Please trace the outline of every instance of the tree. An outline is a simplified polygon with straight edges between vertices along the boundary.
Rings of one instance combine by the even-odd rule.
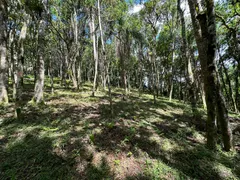
[[[226,91],[227,96],[229,101],[230,101],[234,111],[237,112],[240,110],[239,101],[239,92],[240,60],[240,47],[238,41],[238,29],[240,28],[239,24],[239,20],[240,14],[239,15],[240,7],[240,2],[233,3],[227,2],[220,2],[216,4],[216,17],[219,23],[223,28],[219,31],[219,35],[221,36],[221,40],[219,37],[218,45],[219,53],[221,56],[221,64],[224,70],[224,73],[226,77],[226,81],[228,85],[228,92]],[[226,66],[224,61],[232,61],[231,58],[235,61],[234,62],[230,64],[233,64],[234,74],[235,87],[233,88],[232,89],[231,81],[225,67]],[[222,57],[220,50],[225,46],[227,46],[226,52]],[[233,89],[235,89],[235,92],[233,92]]]
[[[92,92],[92,96],[95,96],[96,86],[98,74],[98,53],[96,45],[96,37],[95,33],[96,35],[95,24],[95,19],[94,8],[91,6],[89,10],[90,22],[89,21],[90,32],[92,43],[93,48],[94,62],[95,63],[94,68],[94,78]]]
[[[35,86],[34,91],[34,95],[32,100],[37,103],[39,103],[43,102],[44,83],[45,73],[44,55],[45,51],[45,35],[47,19],[47,13],[48,11],[47,2],[44,0],[43,1],[35,6],[39,9],[38,13],[40,14],[35,14],[35,18],[37,25],[37,63],[36,68],[37,74]]]
[[[195,82],[194,75],[192,69],[191,57],[190,56],[188,50],[189,49],[187,46],[186,28],[185,22],[184,13],[181,8],[181,0],[178,0],[178,10],[181,23],[182,29],[182,54],[183,58],[186,62],[187,66],[187,75],[186,79],[187,81],[190,101],[191,102],[192,110],[194,118],[195,118],[197,111],[196,105],[196,101],[195,96],[196,98],[195,91],[196,87],[195,86]]]
[[[8,66],[7,61],[7,1],[3,0],[1,0],[0,3],[0,30],[1,28],[0,37],[0,103],[8,103],[7,82],[8,82],[7,75]]]
[[[232,138],[231,131],[229,127],[228,114],[225,103],[224,98],[221,93],[220,85],[215,62],[216,50],[216,26],[214,8],[214,4],[213,0],[206,0],[206,10],[203,9],[201,4],[194,0],[188,0],[191,16],[195,37],[197,44],[198,50],[201,66],[202,75],[204,79],[204,87],[206,95],[207,111],[207,144],[210,149],[216,149],[217,139],[217,119],[221,126],[223,141],[225,150],[228,151],[232,148]]]

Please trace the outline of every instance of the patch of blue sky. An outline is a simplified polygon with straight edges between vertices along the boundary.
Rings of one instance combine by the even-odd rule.
[[[127,3],[140,4],[144,3],[150,0],[125,0]]]

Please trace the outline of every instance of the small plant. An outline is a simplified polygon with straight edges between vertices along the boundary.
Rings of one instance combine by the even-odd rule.
[[[120,160],[118,159],[116,160],[114,160],[114,164],[117,166],[121,165],[120,164]]]
[[[129,137],[127,135],[124,139],[124,140],[121,141],[122,146],[123,145],[128,142],[129,142]]]
[[[121,150],[117,148],[116,150],[115,148],[115,154],[117,154],[121,152]]]
[[[89,122],[87,120],[84,124],[84,128],[87,129],[89,128]]]
[[[80,156],[80,150],[78,149],[74,149],[73,151],[72,158],[74,158],[78,156]]]
[[[138,119],[137,116],[133,116],[133,120],[137,120]]]
[[[132,135],[136,134],[136,129],[133,127],[131,127],[130,130],[130,134]]]
[[[131,157],[133,154],[130,150],[127,154],[127,157]]]
[[[91,142],[94,143],[95,140],[94,135],[95,134],[90,134],[90,136],[89,137]]]
[[[106,124],[106,127],[110,129],[112,129],[114,127],[114,123],[112,122],[110,122]]]

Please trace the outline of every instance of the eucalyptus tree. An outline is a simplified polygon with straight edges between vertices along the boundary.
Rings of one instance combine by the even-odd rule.
[[[90,20],[89,23],[90,34],[93,48],[94,64],[95,62],[94,67],[94,77],[92,91],[92,96],[95,96],[96,86],[98,75],[98,64],[99,62],[98,55],[96,36],[95,19],[95,2],[89,2],[89,8],[88,8]]]
[[[178,8],[178,12],[181,24],[182,43],[181,50],[182,51],[181,54],[183,58],[183,60],[186,62],[187,72],[186,82],[187,80],[189,98],[191,103],[193,115],[195,118],[197,109],[196,106],[196,93],[195,95],[196,90],[194,89],[196,89],[194,76],[192,68],[192,62],[187,42],[186,27],[184,15],[184,13],[181,7],[181,0],[178,0],[177,4]]]
[[[46,31],[46,27],[48,19],[48,13],[49,9],[48,5],[48,1],[44,0],[40,1],[26,1],[25,4],[28,9],[33,21],[36,25],[36,29],[37,47],[37,52],[36,73],[36,81],[34,90],[34,94],[32,100],[37,103],[43,102],[44,82],[45,74],[45,64],[44,66],[45,61],[44,59],[46,41],[45,39]]]
[[[147,37],[146,38],[148,42],[148,46],[149,50],[148,55],[149,60],[150,68],[149,72],[151,72],[150,81],[149,81],[152,87],[152,91],[154,100],[154,103],[156,103],[156,96],[158,95],[159,91],[159,71],[156,62],[157,55],[156,52],[157,43],[158,27],[161,16],[160,10],[161,6],[161,2],[154,0],[155,1],[150,1],[145,3],[144,5],[144,9],[141,11],[141,15],[146,24],[146,32]]]
[[[119,69],[121,76],[121,86],[124,90],[124,97],[128,94],[127,77],[127,64],[126,64],[129,59],[130,55],[130,34],[127,23],[128,14],[127,13],[128,7],[126,2],[122,2],[121,1],[117,2],[117,8],[118,8],[116,16],[116,20],[118,20],[118,23],[116,24],[116,28],[115,30],[117,35],[116,36],[116,42],[115,40],[116,46],[117,55],[119,62]]]
[[[110,107],[110,111],[112,117],[113,114],[113,105],[112,100],[111,87],[111,83],[109,75],[109,71],[108,67],[109,67],[107,64],[107,56],[105,47],[105,43],[104,38],[102,24],[101,11],[101,7],[100,0],[97,1],[98,17],[99,24],[100,36],[102,48],[103,62],[102,72],[103,70],[103,85],[105,90],[105,85],[107,80],[108,87],[109,99]],[[104,74],[107,73],[106,75]],[[106,81],[105,79],[106,77]]]
[[[230,2],[222,0],[222,1],[217,2],[216,7],[216,19],[219,23],[222,28],[219,28],[218,32],[222,37],[222,39],[218,44],[219,51],[223,51],[226,53],[222,53],[221,60],[222,60],[221,65],[223,66],[226,77],[226,80],[229,87],[228,92],[229,90],[229,98],[232,103],[235,112],[239,111],[240,109],[239,87],[240,65],[240,52],[239,37],[238,37],[240,26],[240,2]],[[233,66],[234,72],[234,76],[235,92],[233,92],[232,84],[233,84],[228,76],[228,72],[224,66],[226,66],[224,62],[224,60],[229,62],[230,61],[234,61],[231,63]],[[221,54],[221,52],[218,53]]]
[[[232,148],[232,136],[228,120],[228,112],[226,107],[224,98],[221,92],[220,85],[215,62],[216,48],[216,26],[214,8],[214,4],[213,0],[206,0],[204,6],[200,4],[195,0],[188,0],[191,16],[194,32],[195,37],[198,49],[201,66],[202,75],[204,80],[204,88],[206,93],[207,113],[207,144],[210,149],[216,149],[217,139],[217,133],[216,120],[220,123],[222,134],[223,141],[224,145],[224,149],[228,151]]]
[[[62,55],[61,62],[61,77],[62,75],[61,81],[63,85],[66,85],[66,80],[68,75],[70,77],[73,83],[73,88],[77,88],[78,84],[77,83],[76,61],[79,55],[79,51],[80,45],[79,41],[80,27],[80,22],[84,17],[84,13],[80,7],[80,1],[59,1],[55,0],[51,12],[53,17],[50,23],[50,28],[51,30],[58,40],[59,47],[58,50]]]
[[[25,42],[27,35],[29,29],[28,28],[30,22],[30,18],[26,10],[29,10],[27,5],[18,2],[17,7],[19,7],[19,9],[15,9],[15,14],[17,10],[18,11],[19,19],[15,19],[15,23],[19,22],[19,25],[20,33],[18,37],[17,33],[18,29],[14,29],[13,31],[14,35],[14,38],[12,43],[15,43],[15,49],[12,49],[11,54],[12,62],[12,66],[13,78],[12,76],[13,84],[13,98],[17,100],[16,101],[17,103],[21,101],[22,99],[23,84],[24,70],[24,63],[26,59],[25,56],[25,47],[24,49]]]
[[[7,80],[8,74],[7,76],[8,72],[7,53],[7,20],[8,18],[7,13],[8,9],[7,4],[8,2],[5,0],[1,0],[0,3],[0,30],[1,28],[0,37],[0,103],[8,103],[8,97],[7,88],[8,78]]]

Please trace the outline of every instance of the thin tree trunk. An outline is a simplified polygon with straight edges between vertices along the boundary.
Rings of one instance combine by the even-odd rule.
[[[51,59],[50,57],[49,68],[49,74],[50,78],[51,90],[51,94],[54,94],[54,80],[53,69]]]
[[[13,91],[12,96],[14,101],[16,100],[17,86],[17,67],[16,69],[17,65],[17,56],[15,50],[16,52],[16,47],[15,34],[15,30],[13,30],[13,32],[11,34],[12,37],[10,38],[11,44],[11,69],[12,85]]]
[[[37,65],[37,69],[38,73],[37,74],[37,78],[35,86],[33,101],[37,103],[43,102],[43,96],[44,80],[44,62],[43,55],[41,54],[39,54]]]
[[[107,63],[106,54],[104,41],[103,37],[103,33],[101,19],[101,13],[100,4],[100,0],[98,0],[98,15],[99,23],[100,33],[102,46],[103,56],[103,61],[105,64],[106,69],[107,67],[107,77],[108,91],[109,95],[110,111],[112,117],[113,115],[113,106],[112,101],[111,86],[110,76],[108,72],[109,72],[108,66]]]
[[[45,25],[43,20],[40,20],[40,24],[38,36],[38,51],[37,68],[37,75],[35,87],[34,92],[33,102],[38,103],[40,103],[44,101],[43,97],[44,87],[44,79],[45,75],[44,70],[45,72],[44,65],[44,61],[43,57],[44,51],[44,35]]]
[[[66,80],[67,82],[67,78],[68,70],[67,72],[68,67],[67,69],[68,65],[68,56],[69,55],[65,54],[62,60],[62,75],[61,84],[62,86],[66,86],[67,85]]]
[[[119,32],[120,39],[117,43],[117,50],[119,58],[120,64],[121,81],[120,86],[124,89],[123,93],[123,97],[124,99],[127,95],[127,83],[126,72],[125,59],[125,55],[126,45],[121,38],[121,34]]]
[[[95,21],[95,17],[92,7],[90,10],[90,18],[91,16],[90,23],[90,31],[92,42],[93,47],[94,59],[94,64],[95,62],[94,69],[94,78],[92,92],[92,96],[95,96],[96,86],[98,74],[98,53],[96,45],[96,41],[95,28],[95,24],[94,19]]]
[[[0,42],[0,103],[8,103],[7,83],[8,80],[7,79],[8,68],[7,61],[7,28],[7,3],[5,0],[1,0],[0,3]]]
[[[82,74],[81,69],[81,61],[78,62],[77,75],[77,89],[79,90],[81,85],[82,79],[81,72]]]
[[[192,108],[193,116],[195,118],[197,110],[196,105],[195,95],[194,91],[195,85],[194,75],[193,74],[191,61],[190,57],[188,53],[187,44],[186,31],[186,27],[185,23],[184,14],[180,6],[182,1],[178,0],[178,10],[180,17],[182,29],[182,38],[183,42],[182,47],[182,52],[184,60],[187,62],[187,76],[186,80],[187,80],[189,94]]]
[[[174,76],[174,63],[175,49],[175,39],[174,38],[173,44],[172,57],[171,72],[172,73],[171,76],[170,84],[171,82],[170,87],[169,100],[171,103],[172,99],[173,90],[174,86],[173,88],[174,84],[174,80],[173,82]]]
[[[232,87],[230,78],[229,77],[227,68],[226,68],[223,60],[220,54],[220,51],[218,46],[218,48],[219,60],[223,69],[223,71],[226,77],[226,81],[228,85],[228,91],[227,93],[227,88],[225,86],[226,86],[224,80],[223,76],[222,79],[224,85],[227,96],[230,102],[231,102],[235,112],[239,112],[238,111],[235,99],[234,98]]]
[[[74,59],[72,66],[71,74],[71,78],[73,83],[73,87],[76,88],[77,88],[78,84],[77,85],[76,71],[76,63]]]
[[[151,80],[152,88],[152,92],[154,103],[155,105],[156,103],[156,86],[155,82],[156,84],[155,77],[155,60],[153,59],[154,57],[153,56],[149,56],[150,60],[149,58],[151,65],[151,72],[152,70],[151,76],[152,82]]]
[[[17,72],[17,84],[16,99],[17,101],[21,101],[22,99],[23,83],[23,73],[24,57],[24,48],[23,43],[26,38],[27,30],[27,24],[29,24],[25,21],[23,24],[20,34],[19,40],[18,43],[19,52],[18,53]]]
[[[206,109],[207,109],[206,98],[204,87],[204,83],[200,82],[200,86],[202,86],[200,88],[203,105],[203,108]]]
[[[239,97],[239,83],[240,69],[240,59],[239,59],[235,73],[235,102],[234,100],[236,107],[235,112],[239,112],[240,108]]]

